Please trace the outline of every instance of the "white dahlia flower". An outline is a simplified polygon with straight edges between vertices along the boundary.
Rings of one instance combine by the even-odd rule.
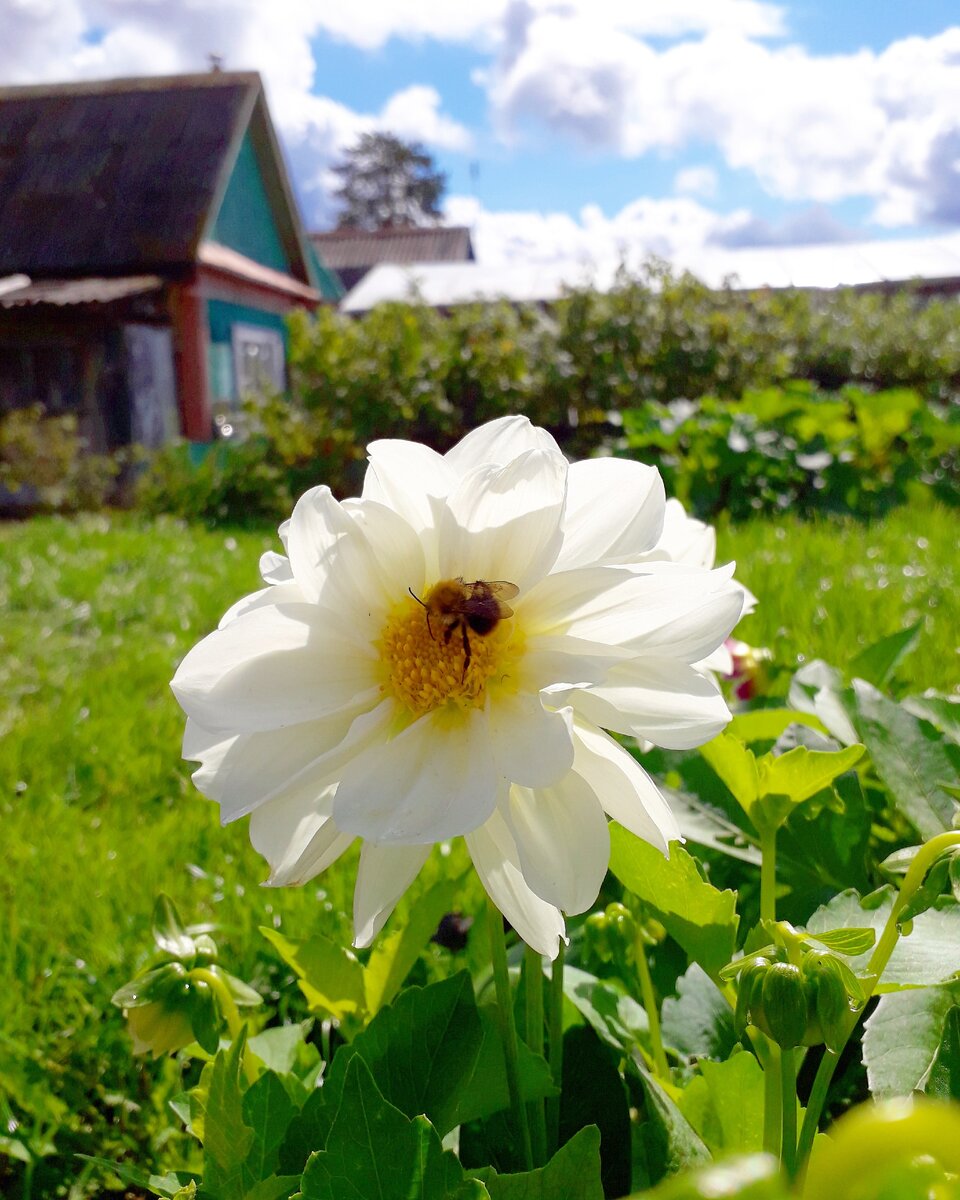
[[[202,764],[193,777],[199,789],[220,804],[224,823],[250,813],[250,840],[271,865],[271,885],[301,884],[329,866],[357,837],[363,840],[353,906],[356,944],[369,945],[437,842],[462,835],[487,894],[531,947],[552,957],[564,932],[563,914],[586,911],[599,892],[609,858],[608,815],[665,852],[680,830],[654,782],[606,730],[630,734],[673,749],[691,747],[714,737],[730,716],[712,676],[695,666],[721,645],[741,614],[742,590],[731,582],[732,569],[669,561],[639,562],[661,537],[664,515],[663,485],[656,470],[625,460],[599,459],[568,465],[553,439],[521,417],[508,417],[474,430],[446,455],[400,440],[373,442],[361,498],[337,502],[325,486],[306,492],[281,530],[286,556],[268,552],[260,563],[266,587],[238,602],[182,662],[171,685],[188,718],[183,755]]]

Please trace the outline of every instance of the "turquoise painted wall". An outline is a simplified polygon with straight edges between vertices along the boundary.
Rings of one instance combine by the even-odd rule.
[[[248,132],[244,138],[212,232],[212,240],[231,248],[262,264],[287,273],[291,273],[291,264],[282,244],[264,184],[256,154]]]
[[[236,322],[277,331],[283,339],[285,356],[288,348],[287,328],[283,317],[277,314],[240,304],[216,299],[206,301],[210,343],[207,356],[210,393],[215,406],[224,403],[235,403],[238,399],[232,349],[232,327]]]

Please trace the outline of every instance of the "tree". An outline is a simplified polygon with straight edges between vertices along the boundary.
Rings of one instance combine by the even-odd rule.
[[[387,132],[363,133],[358,142],[333,169],[340,181],[333,195],[343,205],[337,227],[373,230],[391,227],[408,227],[432,224],[442,217],[439,204],[446,186],[446,176],[436,169],[432,158],[420,143],[406,143]]]

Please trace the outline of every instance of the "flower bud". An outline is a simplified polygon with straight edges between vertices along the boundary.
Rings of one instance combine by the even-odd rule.
[[[808,1026],[804,1039],[806,1045],[826,1044],[829,1049],[837,1051],[844,1041],[845,1024],[850,1012],[849,1001],[840,973],[836,959],[829,955],[812,952],[805,956],[803,968],[808,994]]]
[[[808,1005],[805,981],[799,967],[791,963],[776,962],[769,964],[762,976],[759,1006],[751,1005],[751,1018],[757,1026],[781,1047],[792,1048],[802,1043],[808,1025]]]

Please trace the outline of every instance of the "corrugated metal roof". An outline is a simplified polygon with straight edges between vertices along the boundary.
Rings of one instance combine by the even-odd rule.
[[[915,280],[931,286],[960,286],[960,233],[939,237],[792,247],[763,247],[735,251],[711,250],[673,260],[673,268],[689,271],[710,287],[719,288],[729,281],[733,287],[743,290],[792,287],[822,289],[906,284]],[[559,262],[492,266],[476,263],[427,264],[405,267],[386,265],[376,266],[352,289],[340,304],[344,312],[361,312],[385,301],[418,299],[433,307],[447,307],[476,301],[553,302],[569,289],[587,286],[603,291],[613,286],[619,265],[610,261],[591,263],[579,259]]]
[[[299,298],[314,303],[319,303],[321,299],[320,291],[304,284],[290,276],[259,263],[232,249],[215,242],[205,242],[201,245],[198,258],[201,264]]]
[[[344,229],[310,235],[325,264],[335,270],[353,267],[369,267],[382,263],[464,262],[474,258],[469,228],[464,227],[413,227],[402,229],[389,229],[374,231]]]
[[[66,280],[45,280],[26,284],[6,292],[0,291],[0,307],[8,308],[26,305],[50,304],[60,306],[68,305],[108,303],[133,295],[154,291],[163,286],[163,280],[157,275],[141,275],[126,277],[102,278],[86,278]]]

